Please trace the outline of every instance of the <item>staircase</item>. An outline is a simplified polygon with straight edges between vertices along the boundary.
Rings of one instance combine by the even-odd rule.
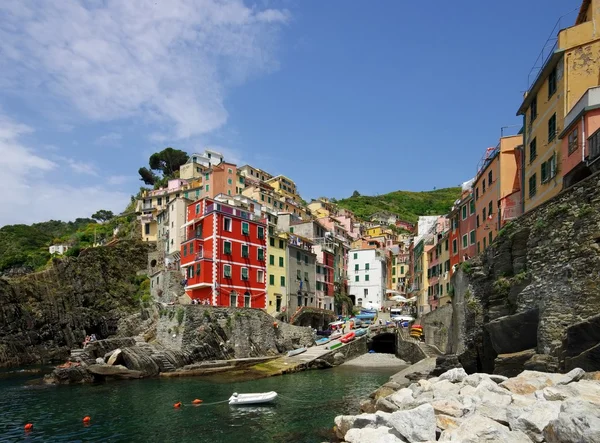
[[[72,362],[80,362],[86,359],[87,355],[84,349],[80,348],[76,349],[71,349],[70,354],[68,360]]]
[[[406,331],[402,328],[398,328],[399,333],[400,337],[403,341],[410,342],[417,344],[419,348],[423,351],[427,358],[436,357],[443,354],[435,347],[427,344],[421,341],[409,336]]]
[[[176,368],[169,360],[166,355],[164,351],[156,347],[151,345],[138,336],[135,337],[136,342],[136,346],[140,349],[152,359],[158,365],[161,372],[174,372]]]

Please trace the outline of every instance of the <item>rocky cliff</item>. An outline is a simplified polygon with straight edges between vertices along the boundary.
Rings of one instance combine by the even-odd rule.
[[[600,369],[600,339],[598,309],[600,305],[600,186],[600,175],[594,175],[563,192],[550,201],[506,226],[485,253],[462,265],[454,277],[454,289],[452,326],[448,340],[448,350],[458,354],[463,365],[468,372],[492,372],[513,376],[525,369],[552,371],[567,371],[575,367],[590,371]]]
[[[138,271],[145,269],[149,245],[140,242],[121,241],[113,246],[93,248],[83,251],[79,257],[57,259],[50,270],[12,279],[0,279],[0,367],[39,363],[66,359],[71,348],[80,346],[86,335],[94,333],[101,339],[117,334],[132,335],[140,331],[122,329],[121,325],[132,325],[124,329],[135,329],[141,321],[125,322],[126,318],[140,313],[140,292]]]

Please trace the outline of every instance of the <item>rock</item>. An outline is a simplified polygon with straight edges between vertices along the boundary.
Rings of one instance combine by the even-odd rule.
[[[365,428],[369,427],[373,428],[382,423],[380,417],[375,414],[362,414],[360,415],[348,415],[336,416],[334,420],[336,428],[336,432],[342,439],[351,428]]]
[[[478,373],[472,373],[474,374],[469,374],[464,380],[464,385],[472,386],[472,387],[476,388],[482,381],[487,380],[491,380],[490,376],[488,374]]]
[[[447,380],[443,380],[436,383],[432,385],[432,389],[433,393],[435,399],[446,399],[452,397],[458,396],[460,389],[460,385],[455,384]]]
[[[535,308],[527,311],[498,318],[498,319],[491,321],[484,326],[484,330],[488,332],[491,343],[494,349],[497,354],[511,354],[535,348],[537,347],[537,339],[539,319],[539,309]]]
[[[450,416],[455,417],[462,417],[465,412],[464,406],[458,400],[453,399],[434,400],[431,404],[433,408],[436,415],[441,414]]]
[[[516,377],[509,379],[499,384],[513,393],[525,395],[530,394],[549,386],[553,386],[561,379],[562,375],[560,374],[552,374],[533,371],[524,371]]]
[[[572,325],[566,329],[566,334],[562,344],[564,350],[565,362],[565,369],[570,370],[574,368],[579,367],[587,371],[595,371],[600,370],[600,315],[595,315],[581,322]]]
[[[467,376],[466,371],[461,367],[459,368],[454,368],[447,371],[440,375],[439,378],[440,381],[447,380],[453,383],[459,383],[463,381]]]
[[[415,386],[419,388],[420,388],[420,392],[426,392],[431,390],[432,388],[433,383],[431,380],[421,379],[423,380],[419,380]],[[414,389],[413,392],[415,392]]]
[[[434,410],[430,404],[425,404],[413,409],[405,411],[398,411],[390,414],[387,420],[387,426],[391,426],[400,436],[410,442],[420,442],[429,440],[436,441],[436,422]]]
[[[501,383],[504,381],[508,380],[508,377],[502,375],[496,374],[490,374],[489,377],[491,380],[497,383]]]
[[[52,373],[44,377],[44,382],[48,384],[76,384],[93,382],[93,375],[86,369],[79,365],[75,365],[68,367],[58,367],[53,370]]]
[[[560,412],[557,418],[549,423],[543,430],[543,435],[547,443],[600,443],[600,418],[598,412],[598,406],[579,399],[570,399],[562,403]]]
[[[581,380],[580,382],[573,383],[566,385],[561,385],[544,388],[542,392],[542,395],[545,400],[552,401],[561,401],[573,398],[577,398],[600,406],[600,383],[585,380]]]
[[[403,443],[403,441],[390,432],[391,428],[383,426],[376,428],[368,428],[360,429],[354,428],[349,430],[345,435],[344,440],[349,443]]]
[[[107,377],[117,379],[137,379],[145,377],[141,371],[131,370],[121,365],[115,365],[111,366],[102,364],[104,365],[91,365],[87,368],[90,373],[102,377]]]
[[[572,382],[576,382],[580,380],[584,377],[585,373],[586,372],[582,369],[580,368],[576,368],[565,374],[556,382],[556,385],[566,385]]]
[[[137,346],[132,347],[122,348],[121,353],[125,367],[135,371],[139,371],[145,375],[143,376],[153,376],[159,374],[159,366],[150,356],[147,351]]]
[[[372,399],[367,399],[360,402],[360,411],[364,413],[375,413],[377,409],[376,405]],[[386,411],[389,412],[393,412],[391,411]]]
[[[543,372],[558,372],[558,362],[557,358],[546,354],[534,354],[529,360],[525,362],[524,367],[525,370],[529,370]]]
[[[561,407],[560,403],[556,402],[537,402],[524,408],[514,406],[510,406],[507,411],[507,415],[511,431],[519,430],[527,434],[532,441],[537,442],[541,442],[544,440],[543,433],[544,428],[548,425],[550,421],[554,420],[558,417]]]
[[[454,368],[463,368],[457,356],[452,354],[448,355],[442,355],[436,357],[436,364],[434,369],[430,373],[431,376],[438,376]]]
[[[385,398],[396,405],[400,407],[400,406],[412,403],[414,399],[412,390],[408,388],[404,388]]]
[[[118,361],[122,359],[121,355],[122,353],[121,349],[116,349],[111,353],[110,357],[107,362],[108,365],[114,365],[119,363],[120,362]]]
[[[371,412],[380,411],[387,412],[391,413],[397,411],[400,407],[397,405],[386,397],[387,398],[380,398],[376,400],[375,406],[373,411],[370,411],[364,410],[364,412]],[[362,407],[361,405],[361,410],[363,410]]]
[[[591,372],[586,372],[583,378],[585,380],[600,380],[600,371],[595,371]]]
[[[482,443],[486,442],[501,443],[531,443],[531,440],[525,434],[520,431],[510,431],[509,428],[486,417],[476,414],[474,414],[463,420],[458,428],[444,430],[441,435],[438,441],[455,441],[463,443]]]
[[[525,364],[535,353],[535,349],[531,349],[514,353],[506,354],[499,354],[494,361],[494,374],[503,375],[509,377],[514,377],[521,373],[525,368]]]
[[[443,414],[436,414],[436,427],[443,431],[447,429],[453,429],[457,428],[462,424],[462,420],[456,417]]]
[[[101,357],[97,357],[99,358],[96,358],[95,362],[100,365],[104,365],[105,363],[104,359]]]
[[[401,387],[405,387],[409,386],[413,382],[406,377],[416,373],[423,374],[429,374],[435,369],[436,361],[436,357],[424,359],[406,368],[390,377],[390,381],[396,383]]]
[[[344,354],[343,354],[340,352],[339,352],[334,355],[334,365],[337,365],[335,366],[342,364],[345,360]]]

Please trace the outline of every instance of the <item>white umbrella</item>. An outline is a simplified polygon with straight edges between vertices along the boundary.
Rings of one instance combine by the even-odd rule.
[[[409,300],[405,298],[406,297],[400,295],[396,295],[396,296],[391,297],[391,301],[392,300],[399,302],[405,302]]]
[[[406,301],[411,302],[415,302],[417,299],[417,297],[415,296],[410,298]]]

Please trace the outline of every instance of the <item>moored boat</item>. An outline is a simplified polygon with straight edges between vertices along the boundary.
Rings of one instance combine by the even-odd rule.
[[[354,331],[352,331],[347,334],[343,336],[340,340],[343,343],[347,343],[351,341],[355,338],[356,334]]]
[[[367,329],[366,329],[360,328],[362,329],[355,330],[355,336],[358,337],[362,336],[367,334]]]
[[[330,342],[330,338],[327,337],[316,340],[315,342],[317,346],[322,345],[323,345]]]
[[[289,357],[301,354],[302,353],[306,352],[307,349],[305,348],[299,348],[294,350],[288,351],[287,356]]]
[[[332,340],[338,339],[338,338],[342,337],[343,333],[340,331],[336,331],[331,334],[329,338]]]
[[[255,393],[243,394],[233,393],[229,400],[229,405],[248,405],[255,404],[268,403],[273,401],[277,398],[277,394],[274,390],[270,392],[262,393]]]

